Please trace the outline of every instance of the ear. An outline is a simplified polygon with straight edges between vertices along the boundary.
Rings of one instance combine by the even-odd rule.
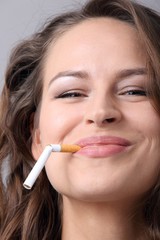
[[[31,149],[33,156],[35,159],[35,160],[39,160],[38,159],[42,152],[42,148],[40,135],[40,131],[37,127],[36,129],[32,130],[32,142]]]
[[[39,118],[38,120],[39,115],[39,111],[35,112],[33,112],[30,117],[30,131],[32,139],[31,149],[32,153],[33,156],[35,160],[39,160],[38,159],[41,154],[43,150],[42,151],[41,139],[39,125]]]

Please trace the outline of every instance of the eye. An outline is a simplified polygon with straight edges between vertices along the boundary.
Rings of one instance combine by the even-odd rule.
[[[123,95],[129,95],[142,96],[147,96],[147,95],[146,91],[142,90],[138,90],[134,89],[136,90],[132,89],[134,90],[129,90],[123,93]]]
[[[130,96],[138,96],[136,97],[141,96],[148,96],[148,94],[145,88],[143,88],[136,86],[127,86],[129,87],[125,87],[119,91],[119,95]]]
[[[76,91],[68,91],[70,92],[66,92],[61,94],[55,97],[58,99],[59,98],[75,98],[86,97],[86,95],[84,93]]]

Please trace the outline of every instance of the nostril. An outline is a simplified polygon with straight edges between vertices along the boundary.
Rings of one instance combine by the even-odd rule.
[[[86,121],[90,124],[95,123],[93,122],[95,121],[91,120]]]
[[[106,119],[102,120],[104,121],[97,120],[99,121],[95,120],[96,121],[89,119],[88,118],[87,123],[90,124],[96,123],[97,125],[97,123],[101,125],[102,124],[108,123],[112,123],[117,119],[113,118],[108,118]]]
[[[103,120],[108,123],[111,123],[115,121],[115,119],[113,118],[110,118]]]

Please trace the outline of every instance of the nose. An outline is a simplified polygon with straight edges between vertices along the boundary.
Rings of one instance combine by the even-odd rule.
[[[88,125],[91,124],[93,125],[94,124],[99,127],[101,127],[105,126],[109,124],[117,123],[121,120],[122,116],[119,105],[112,97],[100,96],[96,96],[93,101],[91,101],[86,112],[85,117],[85,121]]]

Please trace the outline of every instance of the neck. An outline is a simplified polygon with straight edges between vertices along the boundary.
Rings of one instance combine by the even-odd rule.
[[[94,203],[80,202],[73,199],[69,199],[64,197],[63,200],[63,221],[62,236],[62,240],[100,240],[98,239],[105,240],[138,240],[142,239],[145,240],[144,235],[141,239],[142,231],[142,226],[140,223],[140,217],[134,215],[135,209],[130,209],[125,203],[125,206],[119,205],[117,203],[113,204],[101,203]]]

